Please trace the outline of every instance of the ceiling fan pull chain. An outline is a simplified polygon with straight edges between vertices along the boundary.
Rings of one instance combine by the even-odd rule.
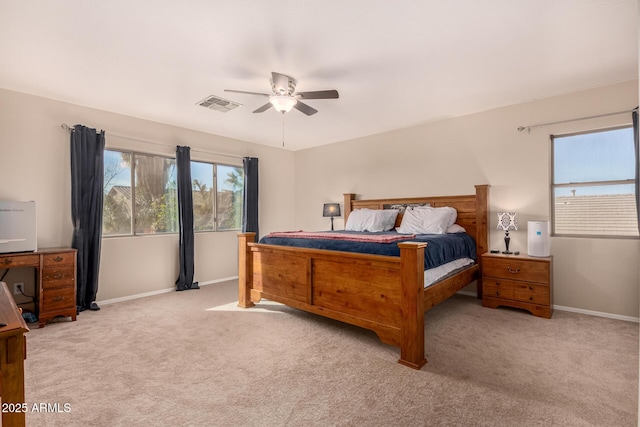
[[[284,140],[284,113],[282,116],[282,147],[286,146],[285,145]]]

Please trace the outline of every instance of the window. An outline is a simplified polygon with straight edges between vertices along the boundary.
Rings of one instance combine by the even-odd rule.
[[[178,232],[177,182],[175,159],[158,156],[111,150],[105,150],[104,165],[104,181],[103,236],[114,236],[153,234]],[[243,195],[243,167],[197,162],[191,162],[194,220],[194,231],[212,231],[241,229]]]
[[[143,234],[174,233],[178,230],[176,166],[174,159],[150,155],[145,155],[136,153],[105,150],[104,163],[104,178],[103,187],[104,195],[103,218],[103,235],[107,236],[120,235]]]
[[[637,237],[639,233],[635,203],[635,154],[632,127],[621,128],[552,137],[552,235],[564,236]]]
[[[242,167],[238,167],[223,165],[217,165],[217,171],[216,175],[217,179],[217,195],[216,199],[217,203],[217,207],[216,211],[218,230],[234,230],[241,229],[242,223],[242,216],[244,193],[244,172]]]
[[[103,208],[103,225],[102,227],[103,235],[126,235],[131,234],[132,227],[131,204],[132,193],[131,192],[131,162],[132,154],[128,153],[105,150],[104,155]]]
[[[175,159],[146,155],[134,154],[135,199],[135,234],[174,233],[178,231],[177,189],[177,180]]]
[[[214,215],[214,165],[209,163],[191,162],[191,171],[193,194],[194,231],[211,231],[215,230]]]
[[[243,167],[197,162],[191,162],[191,167],[193,190],[194,218],[194,231],[211,231],[236,230],[241,228],[244,179]]]

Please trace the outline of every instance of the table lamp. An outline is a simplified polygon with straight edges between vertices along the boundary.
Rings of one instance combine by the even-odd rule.
[[[501,253],[506,254],[513,254],[509,250],[509,245],[510,241],[509,230],[518,230],[517,218],[517,214],[514,212],[498,212],[498,221],[497,230],[505,230],[505,236],[504,238],[506,250]]]
[[[335,216],[340,216],[340,204],[338,203],[325,203],[323,209],[323,217],[330,217],[331,219],[331,230],[333,231],[334,229],[334,225],[333,221]]]

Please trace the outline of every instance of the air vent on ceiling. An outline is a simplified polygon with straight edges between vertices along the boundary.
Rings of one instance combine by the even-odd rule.
[[[214,110],[219,111],[225,113],[243,105],[214,95],[212,95],[197,103],[198,105]]]

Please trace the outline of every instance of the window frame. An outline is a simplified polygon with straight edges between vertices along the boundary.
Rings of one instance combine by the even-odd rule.
[[[177,165],[176,158],[171,156],[154,154],[146,154],[146,153],[131,151],[132,159],[132,164],[135,165],[131,168],[132,184],[132,210],[131,214],[132,220],[132,235],[137,236],[148,236],[152,235],[156,236],[161,235],[170,235],[179,233],[178,203],[177,192]],[[141,156],[158,158],[166,160],[173,160],[173,166],[176,171],[176,187],[175,192],[176,196],[175,200],[176,210],[176,222],[175,227],[176,231],[152,233],[136,232],[136,212],[134,207],[137,205],[136,192],[137,187],[135,170],[138,166],[136,156]]]
[[[176,160],[175,156],[164,155],[114,147],[106,147],[105,150],[114,152],[130,154],[130,164],[131,162],[130,173],[131,202],[130,219],[130,233],[124,234],[112,234],[106,235],[102,232],[102,238],[144,237],[152,236],[173,235],[179,234],[179,231],[173,232],[149,233],[136,233],[136,211],[135,204],[136,188],[135,181],[136,155],[145,156],[151,156],[165,159]],[[213,216],[213,230],[194,230],[195,233],[236,232],[242,228],[224,229],[220,230],[217,217],[218,191],[217,185],[218,173],[218,166],[223,166],[242,169],[242,165],[202,160],[191,159],[190,163],[197,162],[212,165],[213,173]],[[103,189],[104,187],[104,174],[103,176]]]
[[[113,147],[105,147],[105,151],[129,154],[130,156],[129,179],[131,195],[130,224],[130,232],[126,234],[113,234],[105,235],[103,229],[102,234],[102,238],[117,238],[128,237],[151,236],[174,235],[179,233],[178,231],[151,233],[140,233],[136,232],[136,177],[135,172],[137,165],[136,160],[136,156],[156,157],[158,158],[172,160],[175,162],[176,158],[171,156],[132,150]],[[104,174],[103,176],[103,189],[104,187]],[[177,164],[173,166],[177,168]],[[176,198],[176,205],[177,203],[177,196]],[[104,205],[103,207],[103,214],[104,212]]]
[[[192,159],[191,162],[201,163],[203,164],[212,165],[213,178],[212,183],[212,188],[214,189],[213,200],[213,230],[194,230],[195,233],[220,232],[236,232],[242,230],[242,225],[237,228],[229,228],[221,229],[219,228],[218,211],[218,179],[219,175],[218,171],[218,167],[221,166],[232,168],[242,169],[243,165],[237,165],[233,164]],[[242,171],[242,177],[244,181],[244,171]],[[193,181],[193,175],[192,177],[192,183]]]
[[[634,129],[631,123],[626,125],[622,125],[561,134],[550,134],[550,140],[551,144],[550,151],[550,190],[549,194],[550,200],[550,214],[551,224],[550,237],[557,237],[582,238],[621,239],[640,239],[640,233],[636,235],[587,234],[560,234],[556,232],[556,227],[555,190],[558,188],[567,188],[588,187],[612,185],[635,185],[635,178],[624,180],[594,181],[588,181],[572,183],[555,184],[555,139],[583,135],[614,131],[624,129]],[[635,162],[639,162],[636,157]]]

